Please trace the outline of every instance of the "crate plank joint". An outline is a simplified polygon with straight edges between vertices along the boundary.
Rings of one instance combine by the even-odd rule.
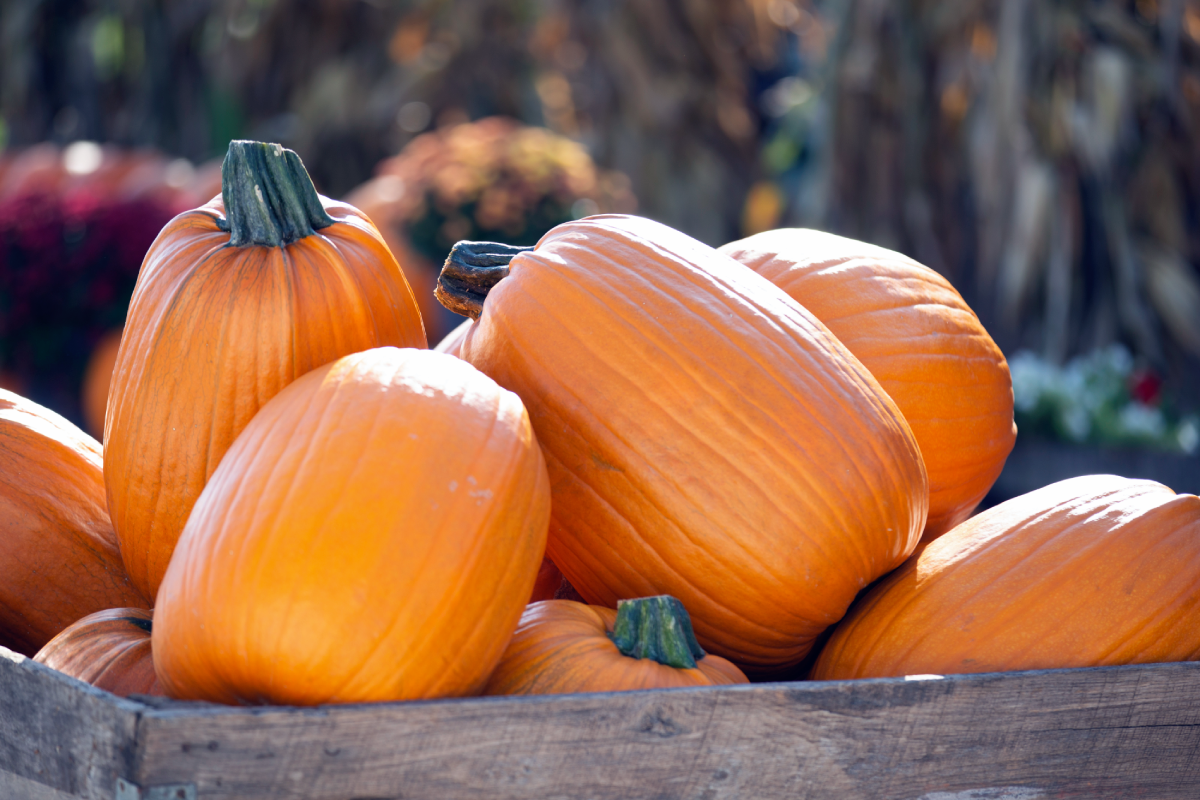
[[[895,798],[929,800],[1021,800],[1120,797],[1193,799],[1200,795],[1200,663],[853,681],[794,683],[522,698],[485,698],[312,708],[233,708],[204,704],[119,699],[0,648],[0,797],[36,800],[203,800],[207,798],[304,798],[308,800],[466,799],[693,800],[804,798]]]

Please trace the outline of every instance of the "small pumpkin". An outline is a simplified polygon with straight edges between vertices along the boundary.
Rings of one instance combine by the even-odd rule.
[[[151,649],[152,615],[149,610],[137,608],[104,609],[77,621],[58,634],[34,656],[34,660],[70,676],[123,697],[133,694],[164,695],[154,670]]]
[[[531,595],[545,546],[551,496],[543,458],[520,400],[462,360],[425,350],[379,348],[344,357],[301,377],[268,401],[235,441],[197,501],[158,594],[153,635],[155,667],[171,697],[227,703],[317,704],[445,697],[478,693],[501,655]]]
[[[437,292],[446,306],[475,319],[461,346],[461,357],[522,397],[545,455],[554,492],[548,554],[574,588],[591,604],[613,608],[623,598],[671,594],[687,606],[702,646],[747,668],[770,669],[798,663],[822,630],[839,619],[861,588],[901,563],[916,545],[925,521],[928,491],[922,458],[906,422],[876,380],[820,322],[777,287],[711,248],[659,223],[631,216],[601,215],[557,226],[531,250],[486,243],[458,243],[443,269]]]
[[[32,656],[60,631],[87,614],[118,606],[149,606],[131,583],[125,571],[105,505],[101,444],[62,417],[19,395],[0,389],[0,645]]]
[[[1200,659],[1200,497],[1176,494],[1162,484],[1113,476],[1086,476],[1056,483],[983,511],[930,544],[867,593],[838,626],[815,663],[812,678],[832,679],[1100,666]]]
[[[1006,359],[963,298],[943,276],[900,253],[816,230],[779,228],[722,246],[720,250],[770,280],[822,321],[877,379],[905,416],[921,449],[930,481],[929,514],[922,540],[932,540],[967,519],[998,477],[1016,440],[1011,379]]]
[[[174,547],[197,497],[233,440],[263,404],[300,375],[347,354],[383,345],[426,347],[425,335],[413,295],[400,269],[372,223],[351,206],[318,196],[297,155],[274,144],[232,141],[224,163],[222,196],[169,222],[149,250],[138,277],[112,379],[105,433],[105,475],[110,511],[129,574],[142,593],[154,598]]]
[[[718,656],[706,654],[697,642],[687,613],[680,602],[669,595],[620,601],[616,610],[564,600],[549,600],[532,604],[525,610],[517,630],[485,689],[483,694],[546,694],[613,691],[748,683],[746,676],[735,665]]]

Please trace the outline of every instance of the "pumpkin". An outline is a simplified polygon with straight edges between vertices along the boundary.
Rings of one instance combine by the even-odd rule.
[[[872,376],[825,327],[777,287],[711,248],[657,222],[609,214],[557,226],[531,251],[478,243],[459,243],[443,268],[438,292],[445,305],[477,319],[464,338],[460,356],[523,398],[546,458],[554,494],[548,555],[587,603],[614,608],[620,599],[669,593],[685,603],[702,647],[747,668],[770,669],[800,662],[818,634],[841,617],[859,590],[903,561],[916,545],[925,520],[928,488],[919,450],[902,416]]]
[[[230,448],[193,510],[159,591],[153,638],[155,666],[171,697],[229,703],[314,704],[445,697],[478,693],[500,657],[530,597],[546,545],[550,496],[544,461],[519,398],[459,359],[425,350],[379,348],[345,357],[303,376],[266,403]]]
[[[924,540],[933,539],[967,519],[998,477],[1016,440],[1011,378],[1005,357],[960,295],[942,275],[899,253],[815,230],[779,228],[722,246],[720,250],[770,280],[821,320],[872,373],[904,414],[919,444],[928,474],[930,497]]]
[[[473,320],[468,318],[452,330],[433,348],[438,352],[446,353],[458,357],[460,353],[462,343],[466,336],[467,332],[473,324]]]
[[[81,403],[84,420],[88,430],[99,436],[103,436],[108,396],[112,374],[119,349],[122,333],[121,328],[105,334],[96,345],[89,359],[83,378]]]
[[[87,614],[116,606],[148,606],[131,584],[125,572],[105,504],[101,445],[62,417],[37,404],[8,391],[0,390],[0,645],[31,656],[62,630]]]
[[[838,626],[815,663],[812,678],[831,679],[1099,666],[1200,659],[1200,497],[1176,494],[1162,484],[1113,476],[1086,476],[1056,483],[983,511],[933,542],[869,591]]]
[[[553,599],[563,583],[563,576],[552,560],[547,557],[542,560],[537,574],[533,590],[529,601],[530,603],[545,600]]]
[[[735,665],[718,656],[706,654],[696,641],[687,612],[677,599],[667,596],[621,600],[616,610],[564,600],[549,600],[531,604],[525,611],[510,643],[483,692],[492,695],[597,692],[748,683],[746,676]]]
[[[265,402],[300,375],[347,354],[383,345],[425,347],[423,326],[407,281],[372,224],[352,207],[318,196],[297,155],[278,146],[252,142],[232,142],[224,163],[222,196],[171,221],[154,242],[139,273],[112,379],[105,433],[105,475],[110,511],[130,577],[143,593],[154,598],[174,547],[197,497],[236,436]]]
[[[151,649],[152,614],[148,610],[137,608],[120,608],[100,611],[89,615],[72,624],[56,636],[37,653],[34,660],[70,676],[123,697],[133,694],[163,695],[154,670]]]

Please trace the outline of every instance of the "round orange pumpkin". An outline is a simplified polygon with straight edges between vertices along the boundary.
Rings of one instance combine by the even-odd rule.
[[[197,503],[163,581],[155,611],[154,658],[160,679],[170,697],[229,703],[317,704],[459,696],[478,692],[501,655],[529,599],[544,552],[551,497],[544,462],[521,401],[462,360],[425,350],[381,348],[345,357],[298,379],[265,404],[228,451]]]
[[[37,653],[34,660],[70,676],[123,697],[133,694],[164,695],[154,671],[151,649],[152,614],[148,610],[136,608],[121,608],[101,611],[89,615],[71,625],[56,636]]]
[[[532,251],[461,242],[443,268],[438,291],[447,306],[478,318],[461,346],[461,356],[522,397],[546,457],[554,494],[548,554],[587,603],[615,608],[619,599],[670,593],[687,606],[701,645],[745,668],[768,669],[799,663],[822,630],[839,619],[859,590],[903,561],[916,545],[924,524],[928,491],[919,449],[904,419],[873,377],[821,323],[771,283],[701,243],[651,220],[615,215],[592,217],[553,228]]]
[[[231,443],[264,402],[302,374],[347,354],[383,345],[425,347],[425,337],[412,292],[374,226],[354,208],[317,195],[297,155],[276,145],[233,141],[223,167],[223,194],[203,207],[177,216],[159,235],[147,255],[138,278],[112,380],[105,434],[105,475],[110,510],[127,568],[137,588],[154,598],[176,542],[195,501]]]
[[[838,626],[815,664],[812,678],[831,679],[1099,666],[1200,659],[1200,497],[1176,494],[1161,484],[1112,476],[1088,476],[1055,483],[982,512],[933,542],[870,590]]]
[[[148,606],[127,577],[105,505],[101,445],[65,419],[31,401],[0,388],[0,645],[31,656],[59,632],[86,614],[118,606]]]
[[[549,600],[531,604],[523,614],[518,628],[483,692],[488,695],[577,693],[748,683],[747,678],[735,665],[718,656],[705,654],[696,641],[687,613],[677,599],[663,596],[620,601],[616,610],[564,600]]]
[[[954,287],[940,274],[897,252],[819,231],[803,229],[777,229],[722,246],[720,250],[770,280],[822,321],[877,379],[903,413],[921,449],[929,478],[929,511],[923,541],[935,538],[969,517],[999,475],[1016,439],[1011,378],[1005,357]]]

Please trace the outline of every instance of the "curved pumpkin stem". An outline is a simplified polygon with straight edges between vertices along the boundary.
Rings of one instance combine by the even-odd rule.
[[[333,224],[334,220],[326,213],[314,186],[298,155],[278,144],[241,140],[231,141],[222,168],[222,193],[225,209],[225,220],[218,223],[221,229],[231,232],[230,246],[247,246],[252,245],[280,247],[313,234],[317,230]]]
[[[460,241],[452,249],[439,275],[435,296],[444,307],[457,314],[478,320],[485,300],[490,289],[509,274],[509,263],[518,253],[533,250],[533,247],[520,247],[500,243]]]
[[[705,657],[705,653],[697,642],[687,611],[679,600],[669,595],[618,601],[617,618],[609,637],[623,655],[634,658],[649,658],[661,664],[682,669],[695,669],[697,660]]]

